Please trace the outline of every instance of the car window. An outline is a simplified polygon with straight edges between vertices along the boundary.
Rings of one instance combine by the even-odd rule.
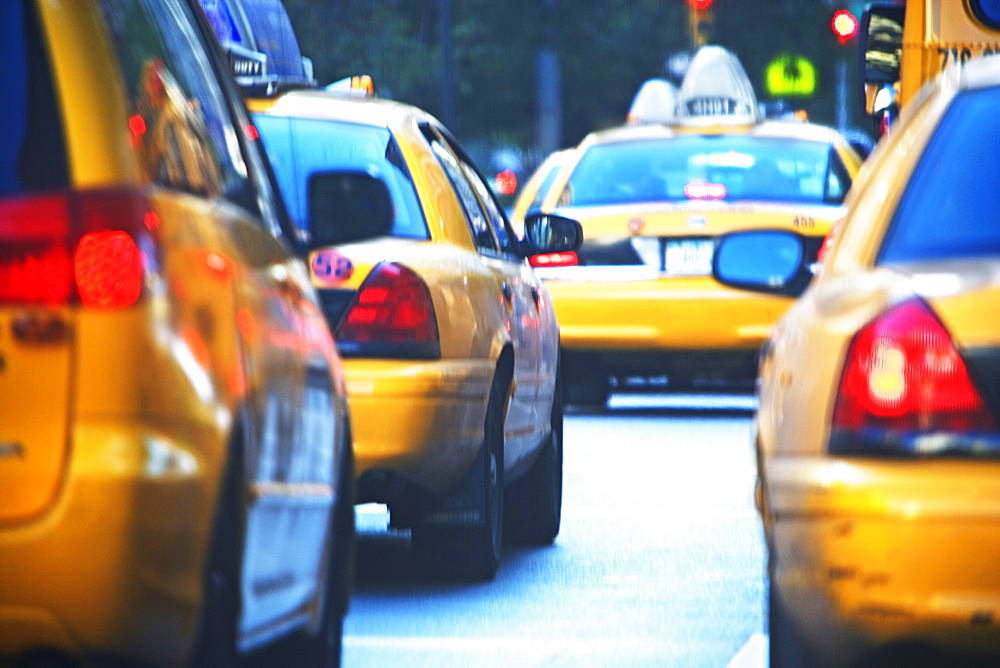
[[[429,238],[428,229],[412,177],[397,144],[388,129],[352,123],[292,118],[255,114],[254,123],[260,133],[269,156],[275,167],[278,182],[293,221],[300,230],[309,231],[307,188],[311,175],[321,172],[340,171],[364,172],[384,182],[391,195],[393,207],[392,236],[421,239]]]
[[[1000,28],[1000,0],[969,0],[969,4],[977,18],[987,26],[996,29]]]
[[[476,195],[474,188],[467,179],[467,173],[456,157],[444,143],[443,139],[428,125],[424,125],[421,130],[429,142],[436,157],[449,179],[466,215],[477,247],[482,251],[499,253],[500,246],[491,221]]]
[[[493,192],[481,177],[472,163],[460,156],[459,161],[468,179],[478,194],[487,214],[488,219],[502,248],[508,248],[513,235],[508,231],[506,219],[501,207],[496,200]]]
[[[832,146],[824,142],[768,137],[721,135],[707,135],[642,140],[593,145],[585,152],[573,172],[559,200],[562,205],[604,205],[653,201],[682,201],[705,198],[717,199],[817,203],[841,203],[850,185],[847,172]]]
[[[546,172],[528,208],[528,211],[538,209],[541,205],[560,170],[563,164],[554,162],[546,168]]]
[[[4,90],[5,102],[0,108],[0,173],[0,195],[18,195],[41,190],[65,188],[69,180],[65,143],[51,71],[33,3],[16,1],[0,3],[0,62],[4,63],[5,79]]]
[[[205,196],[223,196],[246,208],[257,209],[257,203],[228,106],[198,33],[188,5],[177,0],[101,0],[100,4],[110,30],[133,111],[128,123],[141,162],[151,180],[163,186]]]
[[[1000,101],[1000,86],[959,94],[943,118],[915,170],[896,210],[877,260],[878,264],[926,260],[985,257],[1000,257],[1000,226],[994,223],[1000,215],[1000,172],[992,167],[1000,152],[1000,117],[995,113]]]

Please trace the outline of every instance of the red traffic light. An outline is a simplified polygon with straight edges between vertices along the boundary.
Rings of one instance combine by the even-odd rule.
[[[516,174],[511,169],[506,169],[496,174],[494,182],[496,193],[503,195],[512,195],[516,192],[518,183]]]
[[[851,12],[845,9],[841,9],[834,13],[831,22],[832,29],[841,44],[845,43],[849,40],[857,35],[859,28],[859,21]]]
[[[687,0],[690,7],[694,9],[699,11],[703,11],[709,9],[712,4],[714,0]]]

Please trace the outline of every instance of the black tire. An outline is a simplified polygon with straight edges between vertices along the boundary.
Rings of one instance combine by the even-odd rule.
[[[238,619],[241,555],[246,519],[244,503],[244,437],[242,429],[236,429],[228,449],[228,458],[221,481],[203,582],[204,602],[200,617],[199,626],[190,665],[201,667],[225,667],[238,665],[240,656],[236,648],[236,631]]]
[[[806,668],[820,665],[807,649],[781,601],[780,595],[776,592],[774,587],[771,583],[768,588],[769,668]]]
[[[319,635],[311,640],[303,665],[314,666],[320,668],[337,668],[341,664],[343,620],[348,609],[353,582],[356,540],[354,506],[354,459],[350,426],[346,425],[344,436],[345,447],[337,490],[338,494],[331,518],[331,531],[334,543],[330,558],[321,626]]]
[[[421,566],[434,575],[484,581],[493,579],[499,567],[503,525],[504,496],[504,405],[507,389],[501,374],[496,373],[489,396],[484,427],[484,444],[470,475],[481,476],[485,483],[478,492],[482,494],[485,510],[481,523],[476,526],[427,524],[421,521],[415,521],[411,534],[414,554]]]
[[[533,466],[526,475],[508,488],[505,499],[504,533],[510,542],[534,545],[544,545],[553,543],[560,530],[563,483],[563,415],[561,374],[557,374],[555,393],[550,414],[550,431]]]
[[[602,409],[608,406],[608,398],[611,394],[611,387],[605,376],[591,372],[579,371],[572,376],[566,375],[566,403],[571,406],[575,406],[586,409]]]

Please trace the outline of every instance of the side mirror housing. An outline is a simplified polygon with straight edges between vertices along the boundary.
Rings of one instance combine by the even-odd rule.
[[[583,241],[583,233],[581,224],[576,220],[552,214],[540,213],[531,213],[524,218],[524,244],[526,248],[526,255],[566,252],[576,250]]]
[[[713,277],[722,284],[748,290],[795,297],[802,294],[812,277],[802,237],[792,232],[783,230],[749,230],[725,234],[718,239],[713,259]]]

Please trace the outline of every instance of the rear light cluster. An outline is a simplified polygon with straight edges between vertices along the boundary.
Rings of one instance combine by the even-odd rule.
[[[0,203],[0,304],[57,306],[78,303],[87,308],[104,309],[120,309],[135,303],[141,295],[146,261],[139,245],[148,232],[146,227],[154,218],[147,210],[145,199],[137,193],[120,190],[52,194],[3,199]]]
[[[529,264],[533,267],[539,268],[576,266],[579,265],[579,258],[576,252],[572,251],[534,255],[529,257]]]
[[[430,359],[440,358],[440,341],[435,310],[427,285],[414,271],[400,264],[385,262],[375,267],[361,286],[336,329],[335,336],[340,352],[345,356],[360,356]]]
[[[914,298],[888,310],[857,333],[849,347],[833,413],[830,450],[840,454],[939,454],[961,452],[969,454],[977,448],[993,449],[988,443],[994,440],[997,423],[985,404],[948,332],[923,301]]]

